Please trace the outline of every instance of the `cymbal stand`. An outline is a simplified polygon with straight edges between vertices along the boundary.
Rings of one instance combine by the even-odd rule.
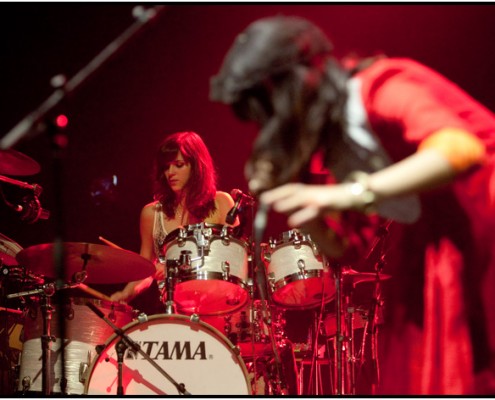
[[[254,266],[254,272],[253,274],[260,297],[261,301],[262,318],[269,328],[269,335],[275,363],[277,378],[277,390],[278,394],[287,394],[287,387],[280,354],[275,340],[274,329],[272,325],[271,315],[269,314],[267,305],[271,303],[271,299],[267,275],[266,268],[262,259],[261,250],[261,243],[268,216],[268,207],[260,203],[253,222],[254,242],[253,240],[254,252],[253,250],[254,258],[253,264]]]
[[[382,255],[379,262],[378,261],[375,267],[376,271],[376,278],[372,301],[364,329],[360,352],[360,368],[365,364],[365,349],[367,337],[370,337],[371,347],[372,376],[371,380],[372,388],[372,394],[374,394],[380,381],[380,375],[378,359],[378,329],[376,321],[379,313],[378,310],[383,305],[383,301],[381,291],[381,284],[380,273],[384,263],[384,256]]]
[[[354,338],[354,318],[355,308],[352,302],[352,294],[354,286],[351,280],[347,281],[343,278],[343,293],[344,300],[343,304],[344,308],[345,328],[345,339],[346,343],[345,350],[345,367],[346,365],[345,374],[345,394],[354,395],[356,394],[356,364]]]
[[[56,341],[56,337],[51,334],[51,323],[53,312],[53,308],[51,302],[51,297],[59,290],[70,288],[74,288],[80,285],[81,281],[73,284],[65,284],[57,288],[54,283],[44,284],[37,289],[6,295],[7,299],[35,295],[41,295],[41,307],[43,318],[43,333],[41,337],[42,355],[42,392],[46,395],[50,395],[52,386],[50,370],[51,366],[51,352],[50,343]],[[61,382],[62,389],[62,393],[65,393],[64,382]],[[61,339],[63,340],[63,335]]]
[[[344,387],[343,364],[344,366],[343,357],[344,335],[342,329],[342,295],[343,283],[342,266],[339,264],[334,265],[334,270],[336,293],[336,299],[335,303],[336,311],[336,330],[334,347],[335,345],[335,353],[336,363],[335,361],[336,376],[335,385],[336,383],[335,392],[336,395],[341,395],[345,393]]]
[[[118,362],[118,380],[117,395],[124,395],[123,387],[122,383],[123,379],[123,359],[126,349],[129,348],[138,353],[145,359],[167,379],[174,385],[180,395],[191,395],[186,389],[184,383],[178,383],[145,352],[141,348],[139,344],[137,343],[127,335],[111,321],[107,318],[101,310],[91,302],[87,302],[86,304],[96,315],[104,320],[113,330],[121,338],[115,347],[117,352]]]
[[[52,386],[50,370],[51,366],[51,354],[50,343],[56,341],[55,337],[51,335],[51,322],[53,310],[50,298],[55,292],[54,285],[48,285],[42,295],[41,307],[43,318],[43,335],[41,336],[42,352],[42,391],[44,395],[50,395]]]
[[[322,319],[325,302],[325,281],[323,278],[322,283],[322,289],[321,291],[322,295],[322,299],[320,307],[320,311],[316,313],[317,318],[316,325],[314,328],[315,331],[312,340],[312,356],[308,388],[312,388],[315,387],[315,393],[309,393],[314,395],[318,395],[318,384],[313,386],[313,381],[317,373],[318,346],[319,336],[320,330],[322,326]]]
[[[34,290],[12,294],[6,296],[8,299],[18,297],[33,295],[41,295],[41,307],[43,318],[43,332],[41,336],[42,358],[42,393],[45,395],[50,395],[52,386],[50,370],[51,364],[51,349],[50,343],[55,342],[55,338],[51,333],[51,323],[53,312],[53,308],[51,304],[51,298],[55,293],[55,284],[43,284],[40,288]]]

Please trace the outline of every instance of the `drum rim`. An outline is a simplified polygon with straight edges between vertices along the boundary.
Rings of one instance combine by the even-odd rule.
[[[111,309],[112,311],[123,312],[127,312],[132,315],[135,311],[132,306],[128,304],[110,301],[91,297],[75,296],[70,296],[70,300],[71,299],[74,305],[80,305],[85,306],[88,301],[97,306],[107,309]]]
[[[227,225],[218,224],[210,223],[201,223],[197,224],[192,224],[177,228],[173,230],[164,237],[163,244],[169,245],[174,242],[177,242],[178,233],[182,230],[186,230],[187,233],[195,229],[213,229],[212,237],[213,236],[212,240],[222,239],[219,233],[226,229],[227,231],[228,240],[231,241],[237,242],[247,248],[249,248],[247,241],[234,235],[234,227]],[[191,235],[188,235],[184,240],[190,239]]]
[[[301,276],[300,273],[296,273],[285,276],[272,284],[272,296],[273,302],[280,306],[288,309],[297,310],[309,309],[318,305],[321,304],[321,299],[318,299],[313,302],[306,303],[301,305],[293,305],[277,300],[276,291],[290,284],[298,282],[313,278],[325,278],[324,274],[330,274],[330,271],[328,271],[317,269],[319,270],[313,270],[307,271],[305,275],[312,275],[310,276]],[[326,298],[324,305],[331,301],[335,298],[335,289],[332,295]]]
[[[194,314],[191,316],[176,314],[153,314],[155,315],[148,316],[146,321],[142,322],[136,320],[129,323],[120,328],[123,332],[127,334],[127,331],[137,325],[143,325],[149,322],[154,322],[161,319],[173,321],[176,320],[185,325],[197,324],[208,331],[210,331],[216,339],[220,339],[223,345],[227,347],[231,352],[231,356],[236,358],[240,367],[241,367],[245,382],[248,395],[251,395],[251,389],[248,377],[248,371],[240,352],[239,348],[232,343],[227,337],[214,327],[202,321],[199,316]],[[93,372],[101,355],[112,343],[116,339],[120,336],[116,333],[113,333],[104,343],[102,351],[94,356],[87,371],[84,387],[83,394],[88,395],[89,386]],[[195,321],[195,317],[198,317],[197,321]]]
[[[179,281],[176,286],[177,288],[181,283],[185,281],[198,280],[218,280],[234,284],[234,285],[242,287],[244,290],[248,289],[248,283],[243,280],[235,275],[230,275],[226,280],[222,273],[213,271],[197,271],[193,272],[189,272],[187,275],[181,276],[179,272]]]

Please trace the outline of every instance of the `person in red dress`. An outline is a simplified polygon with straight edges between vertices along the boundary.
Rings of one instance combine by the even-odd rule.
[[[386,239],[384,272],[392,275],[385,288],[385,322],[380,329],[378,381],[372,394],[408,395],[465,394],[495,394],[495,190],[494,162],[495,118],[493,113],[439,73],[411,59],[379,57],[344,63],[333,56],[331,43],[320,28],[303,18],[279,16],[257,20],[239,34],[226,56],[219,72],[211,81],[211,99],[229,104],[239,118],[258,122],[260,129],[245,169],[251,192],[259,197],[261,204],[287,215],[288,224],[307,232],[334,262],[351,263],[363,260],[370,248],[375,227],[390,222]],[[308,178],[318,155],[335,182],[326,184],[312,184]]]

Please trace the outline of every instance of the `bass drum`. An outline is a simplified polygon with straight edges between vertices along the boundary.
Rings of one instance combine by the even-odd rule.
[[[215,328],[198,320],[181,315],[160,314],[149,317],[146,322],[135,321],[123,328],[124,333],[139,345],[142,350],[164,371],[178,384],[183,384],[188,393],[195,395],[250,395],[246,367],[235,346]],[[126,395],[180,395],[178,389],[148,360],[139,353],[131,349],[126,349],[122,365],[122,393]],[[94,360],[86,380],[85,395],[116,395],[118,391],[118,363],[116,345],[119,341],[119,336],[114,334],[107,341],[103,350]]]

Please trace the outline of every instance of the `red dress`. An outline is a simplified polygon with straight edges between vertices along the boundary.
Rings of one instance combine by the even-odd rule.
[[[394,163],[413,154],[421,141],[429,135],[445,127],[461,128],[473,133],[485,143],[489,161],[484,166],[462,173],[453,183],[420,195],[421,215],[416,222],[410,224],[392,223],[387,240],[385,272],[392,274],[392,279],[387,281],[385,305],[386,322],[380,332],[380,385],[377,393],[394,395],[475,394],[495,394],[495,179],[494,174],[495,116],[454,84],[430,69],[408,59],[381,59],[355,76],[360,81],[362,102],[371,129]]]

